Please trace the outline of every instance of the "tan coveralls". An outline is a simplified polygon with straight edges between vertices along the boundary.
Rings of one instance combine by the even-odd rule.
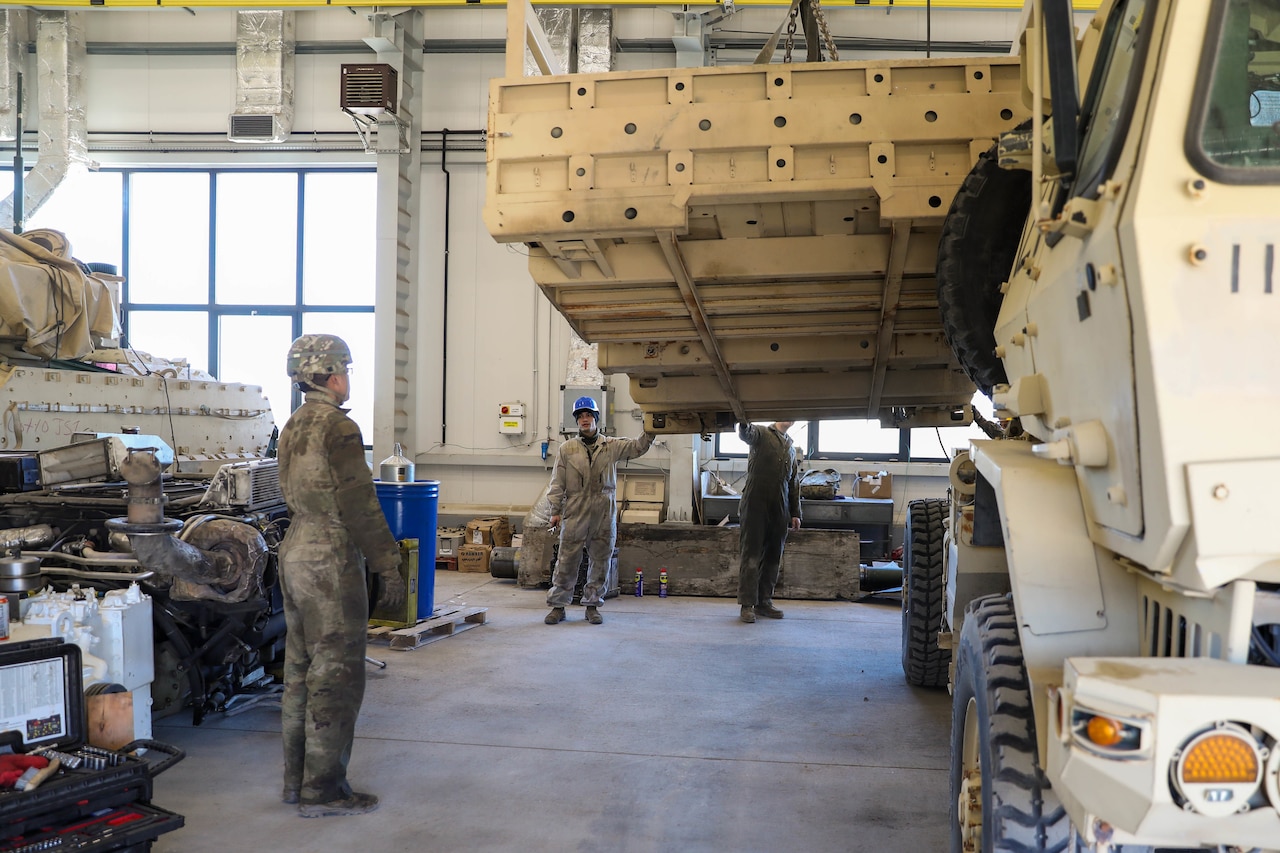
[[[588,576],[583,589],[581,603],[587,606],[600,606],[616,536],[616,462],[641,456],[650,448],[655,436],[643,432],[639,439],[622,439],[598,434],[593,445],[585,444],[581,437],[575,437],[563,443],[557,451],[553,475],[547,495],[552,514],[561,516],[561,531],[557,561],[546,603],[553,607],[563,607],[571,603],[585,543],[588,555]]]

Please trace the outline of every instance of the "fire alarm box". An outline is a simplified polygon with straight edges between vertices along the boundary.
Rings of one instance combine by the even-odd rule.
[[[499,404],[499,433],[518,435],[525,433],[525,408],[523,403],[519,402]]]

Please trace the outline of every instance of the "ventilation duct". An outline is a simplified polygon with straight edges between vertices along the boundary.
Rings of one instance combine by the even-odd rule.
[[[0,140],[8,141],[16,138],[19,108],[17,101],[17,76],[23,69],[23,62],[26,54],[27,32],[27,13],[23,11],[0,11]]]
[[[546,35],[548,43],[559,67],[565,72],[572,72],[574,68],[573,39],[577,10],[562,7],[536,7],[535,14]],[[525,54],[524,71],[526,77],[540,75],[540,70],[530,51],[526,48]]]
[[[73,170],[85,171],[91,163],[88,153],[86,110],[84,100],[83,72],[86,59],[86,48],[83,18],[81,12],[40,12],[36,32],[38,113],[38,163],[25,176],[24,216],[33,215]],[[13,229],[14,198],[12,194],[0,204],[0,228]]]
[[[594,8],[584,9],[579,10],[577,38],[577,71],[581,73],[605,73],[613,70],[614,42],[613,11],[609,9]]]
[[[295,66],[295,13],[291,11],[255,11],[237,11],[236,73],[237,77],[236,110],[230,116],[228,138],[234,142],[261,143],[278,143],[286,140],[292,132]]]

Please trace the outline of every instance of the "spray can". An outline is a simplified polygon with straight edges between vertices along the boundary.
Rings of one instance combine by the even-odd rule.
[[[665,598],[668,596],[668,576],[666,568],[661,568],[659,576],[659,598]]]
[[[640,598],[643,594],[643,570],[637,567],[635,578],[635,596]]]

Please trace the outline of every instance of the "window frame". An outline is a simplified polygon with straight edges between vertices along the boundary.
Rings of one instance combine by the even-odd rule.
[[[208,372],[219,377],[220,321],[223,317],[265,315],[290,317],[293,338],[302,335],[303,315],[375,313],[377,296],[370,292],[368,303],[312,304],[304,302],[305,242],[307,176],[314,174],[361,173],[377,176],[375,166],[342,165],[326,166],[263,166],[187,165],[112,166],[104,165],[97,171],[122,174],[119,217],[121,222],[120,273],[125,278],[120,291],[121,346],[129,346],[130,312],[184,313],[203,314],[207,322],[208,336],[207,358]],[[287,173],[297,176],[296,258],[292,304],[217,303],[216,287],[218,176],[226,173]],[[157,173],[205,174],[209,182],[209,229],[203,302],[133,302],[130,298],[130,254],[132,247],[130,216],[134,200],[132,196],[132,175]],[[291,388],[288,412],[275,415],[281,425],[302,402],[297,386]],[[1,171],[13,172],[11,165]]]

